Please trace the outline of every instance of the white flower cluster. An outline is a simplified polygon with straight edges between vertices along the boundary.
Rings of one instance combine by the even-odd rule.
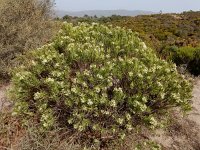
[[[72,127],[79,132],[90,133],[95,136],[98,133],[116,135],[124,139],[126,131],[132,131],[137,125],[135,119],[140,120],[142,124],[147,122],[153,126],[157,126],[157,121],[153,109],[164,110],[169,107],[180,106],[183,108],[189,108],[189,100],[191,96],[190,83],[183,77],[177,73],[176,66],[160,59],[156,57],[155,52],[149,48],[130,30],[118,27],[110,27],[94,23],[91,25],[84,23],[80,23],[76,26],[65,22],[63,28],[55,38],[52,43],[46,45],[32,52],[33,59],[29,60],[30,62],[18,68],[12,81],[14,85],[14,95],[17,99],[15,112],[25,118],[38,117],[44,128],[49,128],[53,126],[55,122],[62,126],[66,126],[68,129]],[[60,111],[67,122],[64,123],[57,118],[56,114],[60,114]]]

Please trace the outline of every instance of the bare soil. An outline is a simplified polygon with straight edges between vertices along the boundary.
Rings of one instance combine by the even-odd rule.
[[[200,150],[200,78],[198,78],[195,83],[193,91],[192,107],[193,107],[192,111],[186,116],[182,116],[178,111],[175,111],[173,115],[174,117],[172,118],[173,122],[166,130],[161,129],[157,130],[156,130],[155,134],[151,135],[150,139],[157,142],[158,143],[163,146],[163,149],[170,150]]]
[[[5,85],[0,85],[0,111],[1,111],[5,108],[7,108],[11,106],[11,102],[10,104],[6,99],[7,99],[6,96],[7,89],[9,88],[9,84],[3,84]]]

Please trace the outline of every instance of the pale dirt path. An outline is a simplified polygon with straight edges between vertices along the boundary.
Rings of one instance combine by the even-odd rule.
[[[193,108],[192,112],[189,114],[188,118],[193,121],[200,127],[200,77],[198,80],[197,78],[195,85],[194,84],[193,95],[193,101],[192,99],[193,105],[192,103]]]
[[[194,87],[193,92],[192,105],[193,109],[192,110],[188,115],[189,116],[185,117],[181,116],[179,112],[174,112],[174,116],[173,121],[174,119],[174,124],[170,126],[167,130],[160,129],[155,132],[155,134],[151,135],[150,138],[151,140],[155,141],[163,146],[165,150],[200,150],[200,78],[197,78]]]
[[[9,85],[7,84],[0,86],[0,112],[3,108],[4,107],[9,107],[10,103],[9,104],[6,100],[6,92],[9,87]]]

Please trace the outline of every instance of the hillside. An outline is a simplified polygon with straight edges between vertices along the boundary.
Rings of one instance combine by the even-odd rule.
[[[107,24],[111,24],[115,26],[119,26],[124,27],[130,29],[139,33],[141,38],[146,41],[149,45],[159,51],[165,50],[164,49],[168,46],[176,46],[180,47],[185,46],[190,46],[195,47],[199,45],[200,41],[200,12],[196,12],[190,11],[192,12],[184,12],[180,14],[159,14],[145,15],[141,15],[133,17],[129,16],[122,16],[114,15],[110,17],[102,17],[98,18],[92,17],[71,17],[67,15],[63,18],[63,19],[73,23],[80,22],[98,22]]]
[[[83,17],[84,15],[93,16],[101,17],[104,16],[106,17],[114,15],[127,16],[134,16],[141,15],[154,14],[154,12],[148,11],[136,10],[130,11],[132,10],[96,10],[80,11],[67,11],[57,10],[56,12],[56,16],[61,17],[65,16],[66,15],[79,17]]]
[[[200,12],[185,12],[181,14],[160,14],[150,15],[131,17],[123,17],[115,19],[111,19],[111,21],[106,21],[107,24],[112,24],[116,26],[119,26],[124,27],[130,29],[139,33],[142,38],[154,48],[155,48],[159,51],[165,50],[164,49],[168,46],[174,46],[174,45],[179,47],[186,46],[190,46],[195,47],[196,45],[197,47],[200,42]]]

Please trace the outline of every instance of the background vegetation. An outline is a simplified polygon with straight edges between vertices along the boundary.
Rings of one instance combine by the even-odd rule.
[[[190,12],[184,12],[180,14],[165,14],[145,15],[133,17],[119,16],[114,15],[110,17],[102,17],[100,18],[87,16],[80,18],[76,17],[72,17],[67,15],[63,17],[63,20],[74,23],[81,22],[98,22],[106,24],[111,24],[114,26],[118,26],[126,28],[139,33],[140,38],[144,40],[147,45],[155,49],[159,57],[164,59],[171,60],[180,65],[178,62],[172,59],[171,55],[175,55],[177,54],[176,50],[182,47],[191,47],[187,49],[187,53],[194,56],[193,60],[187,60],[187,62],[194,62],[188,65],[185,60],[181,61],[182,63],[186,63],[188,69],[192,74],[196,75],[200,75],[199,69],[193,70],[200,65],[200,60],[199,55],[193,55],[192,47],[198,49],[200,42],[200,12],[188,11]],[[191,59],[187,57],[188,56],[182,56],[186,59]],[[181,53],[183,55],[186,53]]]

